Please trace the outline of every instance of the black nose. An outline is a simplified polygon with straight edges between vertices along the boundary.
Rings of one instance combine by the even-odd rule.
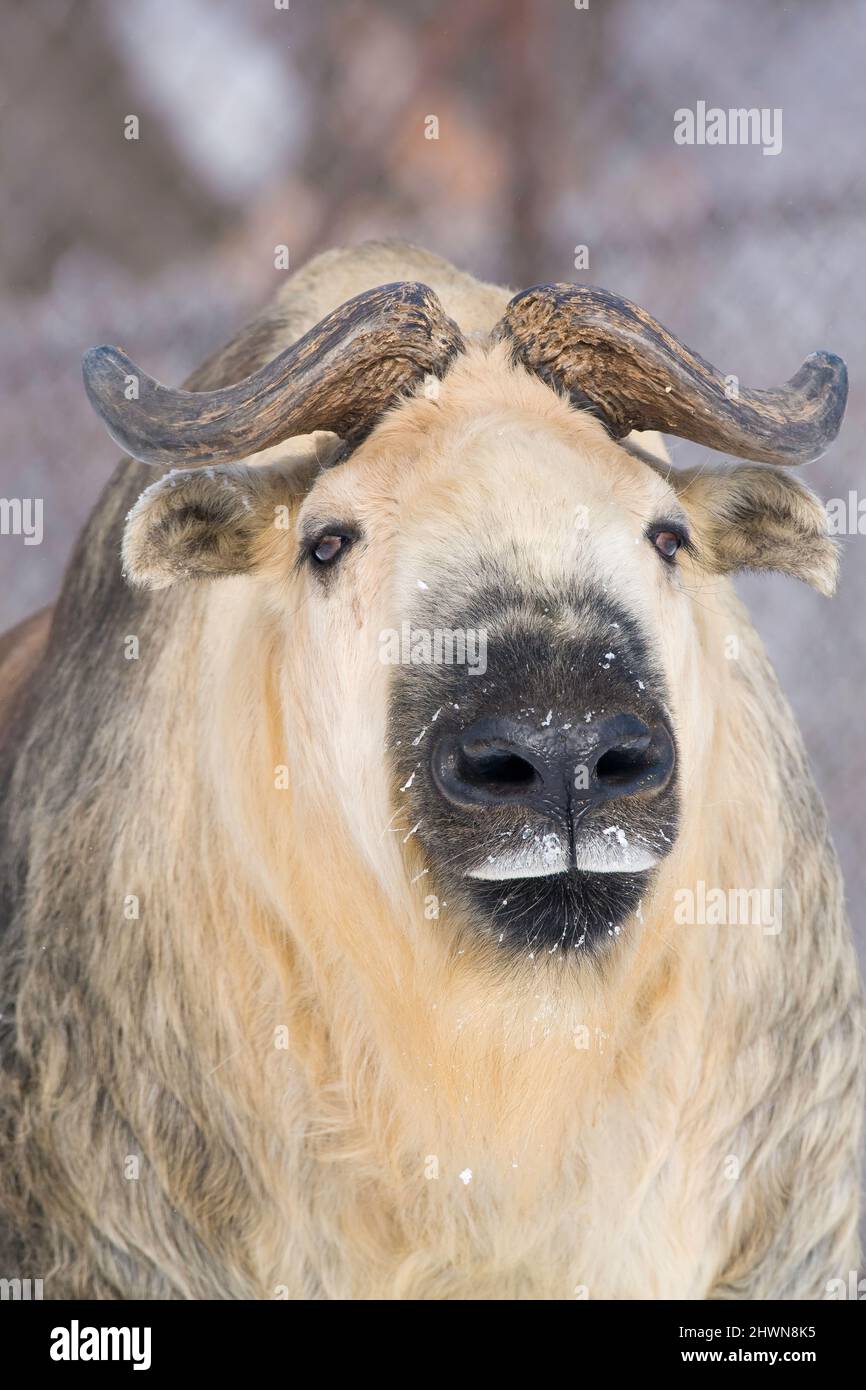
[[[663,790],[672,776],[675,758],[674,740],[663,721],[650,726],[630,713],[620,713],[598,720],[551,728],[506,717],[482,718],[458,735],[444,735],[433,747],[430,768],[436,785],[445,799],[460,807],[522,806],[546,813],[570,814],[573,809],[628,796],[648,796]]]

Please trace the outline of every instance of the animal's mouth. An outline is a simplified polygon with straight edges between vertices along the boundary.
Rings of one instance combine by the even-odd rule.
[[[459,904],[480,932],[514,948],[545,946],[548,951],[595,948],[618,938],[650,888],[655,873],[675,844],[680,820],[674,769],[661,786],[606,800],[569,794],[560,803],[552,798],[533,807],[506,799],[492,807],[459,807],[425,831],[422,842],[446,897]]]
[[[629,838],[629,833],[616,823],[580,836],[565,836],[556,831],[533,832],[522,845],[487,855],[482,862],[466,871],[465,878],[491,882],[505,882],[518,879],[544,878],[575,873],[632,874],[650,871],[659,863],[661,856],[651,847]]]

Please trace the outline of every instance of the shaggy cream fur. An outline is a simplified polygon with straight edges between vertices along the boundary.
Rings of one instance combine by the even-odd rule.
[[[49,695],[8,741],[7,804],[30,807],[7,831],[7,864],[28,864],[7,937],[4,982],[17,1019],[5,1047],[2,1213],[10,1232],[3,1274],[45,1276],[47,1295],[437,1299],[822,1298],[827,1281],[856,1268],[864,1022],[860,987],[835,859],[792,714],[725,574],[743,564],[785,569],[829,590],[836,563],[819,503],[781,473],[752,468],[673,475],[658,441],[644,439],[655,465],[609,441],[602,428],[483,342],[509,297],[417,249],[383,245],[323,255],[297,277],[253,335],[248,359],[273,354],[346,298],[372,285],[409,277],[429,283],[467,334],[478,336],[431,400],[423,392],[395,408],[347,463],[321,471],[331,441],[315,435],[247,460],[227,476],[254,499],[224,520],[217,582],[189,585],[153,539],[171,499],[161,483],[133,511],[124,535],[124,567],[146,595],[115,592],[116,543],[144,470],[117,476],[85,538],[46,656]],[[683,781],[683,830],[637,914],[603,958],[500,954],[443,902],[390,784],[384,756],[389,669],[377,660],[377,633],[400,622],[420,578],[435,592],[493,536],[526,558],[524,581],[554,584],[576,570],[606,584],[638,617],[672,691]],[[295,563],[299,527],[351,510],[370,537],[341,594],[327,595]],[[679,924],[677,893],[700,885],[781,892],[782,926]],[[666,504],[686,509],[697,543],[673,582],[640,537],[647,518]],[[237,344],[195,378],[199,388],[243,373]],[[207,505],[208,485],[201,477],[179,481]],[[122,642],[137,634],[139,659],[125,662]],[[753,513],[735,537],[725,515]],[[577,509],[589,508],[590,529],[574,529]],[[273,526],[274,504],[287,507],[288,525]],[[92,616],[105,614],[98,646]]]

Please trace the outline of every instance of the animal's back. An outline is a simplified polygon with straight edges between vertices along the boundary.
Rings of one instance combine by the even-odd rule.
[[[455,320],[466,335],[488,333],[502,314],[512,292],[506,288],[481,281],[427,250],[401,241],[366,242],[358,247],[332,250],[319,255],[290,280],[277,297],[276,303],[287,310],[290,339],[306,331],[338,305],[370,288],[397,281],[414,280],[428,285],[439,298],[447,314]]]

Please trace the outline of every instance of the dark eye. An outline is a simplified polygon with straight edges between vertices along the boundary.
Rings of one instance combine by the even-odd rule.
[[[346,519],[333,518],[327,522],[323,520],[316,525],[310,524],[301,535],[296,563],[298,567],[309,565],[316,572],[321,572],[324,579],[324,572],[333,569],[347,550],[364,537],[361,529],[354,523]]]
[[[349,543],[349,539],[345,536],[337,534],[328,534],[319,538],[311,550],[312,560],[321,565],[330,565]]]
[[[682,542],[681,537],[674,533],[669,531],[662,531],[655,536],[654,541],[656,547],[667,559],[672,559],[681,546]]]
[[[678,551],[688,544],[688,538],[684,532],[676,526],[662,524],[649,528],[648,537],[664,560],[668,563],[674,562]]]

